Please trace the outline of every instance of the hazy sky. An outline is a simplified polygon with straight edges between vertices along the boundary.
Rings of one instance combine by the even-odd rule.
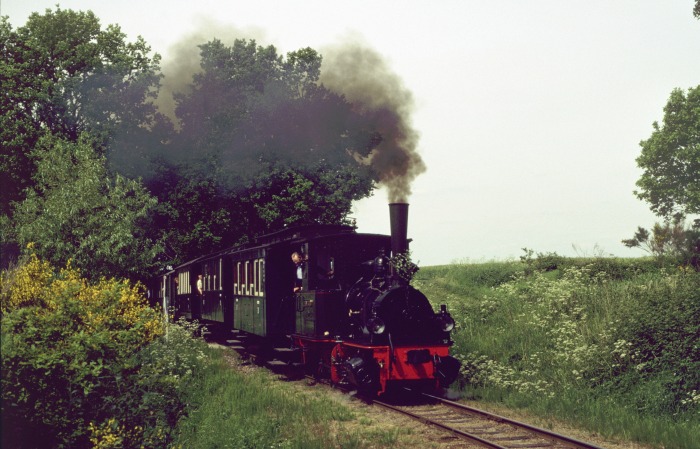
[[[273,44],[283,53],[305,47],[322,49],[354,39],[381,54],[415,98],[413,125],[420,135],[419,151],[428,168],[414,183],[410,204],[409,234],[414,259],[424,266],[469,260],[518,259],[523,247],[570,256],[608,254],[633,257],[643,253],[625,248],[619,240],[631,237],[638,225],[649,227],[657,218],[632,194],[640,172],[634,160],[640,153],[639,141],[650,137],[653,121],[661,121],[664,106],[673,88],[687,89],[700,84],[700,21],[692,16],[694,0],[548,0],[360,1],[172,0],[67,0],[58,2],[63,9],[92,10],[105,26],[118,23],[131,41],[139,34],[167,61],[173,44],[198,31],[205,38],[234,36],[256,38],[260,44]],[[386,192],[380,190],[371,198],[356,204],[354,214],[361,232],[389,232]],[[22,26],[30,13],[55,7],[56,0],[0,0],[1,15],[8,15],[14,27]]]

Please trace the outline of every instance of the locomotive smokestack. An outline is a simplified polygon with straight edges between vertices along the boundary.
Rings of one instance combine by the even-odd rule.
[[[407,227],[408,225],[408,203],[389,203],[390,212],[391,242],[392,257],[408,251]]]

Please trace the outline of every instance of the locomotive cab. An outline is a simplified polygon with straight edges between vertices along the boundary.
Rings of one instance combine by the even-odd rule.
[[[300,245],[289,247],[289,254],[294,251],[303,251],[304,260],[301,291],[294,295],[295,307],[295,319],[294,334],[317,340],[329,340],[333,341],[346,335],[349,327],[349,311],[346,305],[346,292],[366,270],[362,264],[373,254],[388,247],[390,242],[386,236],[349,234],[351,235],[329,236],[311,240]],[[293,281],[289,280],[286,283],[291,293]],[[294,267],[290,266],[289,272],[294,274]]]

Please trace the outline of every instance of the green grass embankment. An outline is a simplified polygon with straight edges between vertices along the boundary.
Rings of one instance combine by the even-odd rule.
[[[236,356],[224,349],[208,348],[207,353],[209,362],[204,368],[198,381],[188,396],[190,415],[178,422],[172,447],[193,449],[226,448],[257,448],[312,449],[341,448],[352,449],[405,447],[401,439],[409,434],[395,426],[385,426],[361,414],[325,394],[290,383],[280,382],[275,375],[264,369],[241,366]]]
[[[518,262],[466,263],[422,268],[414,279],[414,285],[425,293],[436,306],[445,302],[456,320],[454,353],[463,363],[459,385],[468,397],[525,409],[543,417],[564,420],[608,436],[669,448],[700,448],[700,273],[680,267],[661,267],[651,259],[567,259],[555,255]]]

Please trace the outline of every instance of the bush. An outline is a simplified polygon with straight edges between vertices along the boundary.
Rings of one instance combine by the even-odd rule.
[[[3,428],[14,430],[3,434],[3,447],[88,447],[92,435],[96,447],[130,447],[143,436],[144,426],[138,423],[144,407],[149,408],[143,382],[133,381],[139,370],[139,352],[163,333],[163,324],[159,313],[149,307],[140,287],[125,281],[103,279],[94,284],[88,284],[74,268],[68,267],[55,274],[48,264],[31,255],[26,262],[10,272],[3,273],[0,280],[2,371],[2,412]],[[118,438],[111,431],[123,432]]]
[[[610,379],[625,392],[637,390],[636,382],[627,384],[633,388],[625,388],[627,377],[640,378],[655,388],[653,406],[641,407],[657,413],[672,414],[700,407],[700,346],[698,338],[700,334],[700,276],[694,273],[680,271],[661,277],[655,277],[647,282],[634,285],[633,295],[637,303],[625,310],[619,310],[618,325],[615,334],[615,341],[625,341],[630,350],[625,373],[623,379]]]
[[[526,268],[525,269],[526,274],[531,274],[535,271],[552,271],[558,269],[562,269],[568,266],[570,259],[559,255],[555,252],[543,253],[537,253],[536,257],[533,258],[534,251],[532,249],[522,248],[525,254],[520,257],[520,261],[525,264]]]
[[[565,418],[608,435],[615,434],[669,448],[695,447],[699,428],[700,392],[700,274],[688,266],[665,269],[658,259],[572,258],[557,262],[557,270],[549,271],[535,265],[534,252],[528,250],[520,262],[502,262],[500,266],[503,275],[511,276],[511,280],[489,288],[474,288],[475,280],[489,270],[498,270],[499,264],[459,265],[422,268],[421,288],[433,301],[446,302],[455,320],[453,355],[462,361],[461,376],[457,384],[473,397],[495,400],[527,407],[544,415]],[[521,268],[513,277],[513,265]]]
[[[572,259],[573,265],[580,267],[587,267],[592,274],[603,273],[611,280],[630,280],[644,274],[648,274],[659,273],[662,266],[658,259],[648,258],[632,259],[610,258],[599,257],[591,259]]]

